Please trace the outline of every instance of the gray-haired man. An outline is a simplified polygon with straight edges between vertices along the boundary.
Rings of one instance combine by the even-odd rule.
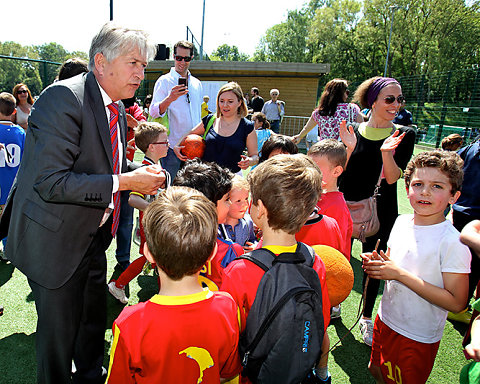
[[[152,195],[164,182],[164,174],[155,166],[136,169],[127,173],[127,162],[125,156],[126,120],[124,107],[118,100],[132,97],[144,77],[144,70],[154,51],[144,32],[122,28],[107,22],[94,38],[90,50],[89,72],[52,85],[42,92],[30,115],[24,155],[16,182],[12,188],[0,226],[0,238],[8,230],[6,257],[27,276],[34,295],[38,317],[36,338],[38,383],[101,383],[104,351],[104,336],[106,321],[106,252],[116,230],[119,190],[133,190]],[[72,376],[72,359],[77,371]]]

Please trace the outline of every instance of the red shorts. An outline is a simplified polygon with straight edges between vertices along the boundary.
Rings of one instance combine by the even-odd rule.
[[[433,367],[436,355],[439,347],[440,341],[431,344],[418,342],[401,335],[396,332],[383,323],[377,314],[374,325],[372,348],[370,361],[371,365],[380,367],[383,378],[386,383],[406,384],[411,383],[425,383],[429,376]]]

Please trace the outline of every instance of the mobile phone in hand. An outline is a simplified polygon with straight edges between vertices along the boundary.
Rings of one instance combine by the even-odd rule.
[[[182,85],[186,87],[187,85],[187,78],[185,77],[179,77],[178,81],[178,85]]]

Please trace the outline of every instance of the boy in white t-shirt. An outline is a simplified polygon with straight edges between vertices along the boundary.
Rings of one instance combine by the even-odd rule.
[[[386,253],[382,251],[363,254],[363,268],[370,277],[387,280],[374,327],[372,350],[369,366],[370,371],[378,383],[425,383],[433,367],[446,320],[448,311],[456,312],[466,307],[468,292],[468,276],[471,258],[469,249],[459,241],[459,233],[443,215],[446,206],[455,202],[459,196],[463,175],[461,158],[454,152],[433,151],[420,154],[410,161],[405,172],[405,182],[409,201],[415,214],[399,216],[391,232]]]

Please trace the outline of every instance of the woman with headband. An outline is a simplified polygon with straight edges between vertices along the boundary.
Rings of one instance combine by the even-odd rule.
[[[413,128],[404,126],[397,126],[392,122],[399,110],[404,98],[400,84],[394,78],[374,77],[363,82],[356,90],[353,101],[360,103],[362,108],[371,108],[371,114],[369,120],[354,127],[347,127],[344,121],[340,126],[340,136],[347,149],[348,160],[345,171],[340,178],[339,188],[343,193],[346,201],[357,201],[371,197],[381,174],[381,182],[377,199],[377,211],[380,224],[380,228],[377,234],[366,239],[362,246],[362,252],[373,252],[378,238],[380,242],[378,249],[386,251],[390,232],[398,215],[397,194],[397,180],[403,175],[403,171],[412,155],[415,141],[415,132]],[[373,333],[372,313],[379,287],[380,281],[375,279],[369,279],[362,318],[359,323],[363,339],[366,344],[371,346]],[[363,285],[366,279],[365,273]]]

